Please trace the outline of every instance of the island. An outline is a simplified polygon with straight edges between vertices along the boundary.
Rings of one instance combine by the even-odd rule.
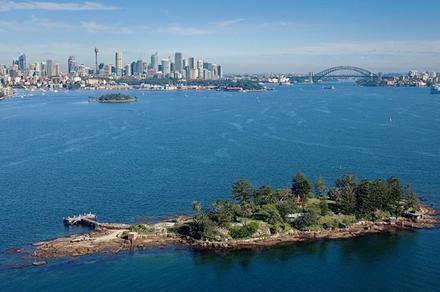
[[[137,101],[137,97],[127,95],[119,93],[114,94],[114,93],[110,94],[105,94],[98,97],[89,97],[89,102],[109,103],[126,103],[135,102]]]
[[[170,245],[181,245],[196,249],[207,250],[231,250],[261,248],[293,244],[300,242],[320,240],[345,239],[375,233],[392,233],[403,230],[413,230],[419,228],[432,228],[440,223],[436,210],[421,201],[411,187],[403,187],[399,179],[395,177],[372,180],[359,180],[349,174],[337,179],[332,187],[328,187],[322,177],[318,177],[315,183],[311,182],[302,172],[293,175],[291,187],[275,189],[266,185],[254,187],[249,180],[241,179],[233,183],[231,199],[215,201],[210,208],[205,208],[196,200],[192,205],[194,216],[181,216],[154,223],[130,224],[108,223],[99,223],[95,214],[85,214],[63,219],[66,225],[83,224],[93,229],[88,233],[69,236],[48,241],[35,243],[32,257],[39,260],[62,257],[79,256],[104,252],[116,253],[125,250],[159,247]]]

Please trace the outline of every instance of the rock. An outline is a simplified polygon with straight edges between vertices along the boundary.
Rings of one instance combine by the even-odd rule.
[[[45,261],[35,261],[31,264],[34,266],[43,266],[47,264],[47,262]]]

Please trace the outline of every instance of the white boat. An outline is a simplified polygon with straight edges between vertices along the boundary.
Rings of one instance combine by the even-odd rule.
[[[431,88],[431,94],[440,94],[440,85],[433,85]]]

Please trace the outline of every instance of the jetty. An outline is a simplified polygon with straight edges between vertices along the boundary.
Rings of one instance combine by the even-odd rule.
[[[63,220],[64,225],[69,226],[77,225],[81,225],[89,227],[93,229],[127,229],[131,226],[129,224],[111,223],[102,223],[97,221],[97,215],[92,213],[83,213],[85,214],[81,214],[72,216],[64,217]]]

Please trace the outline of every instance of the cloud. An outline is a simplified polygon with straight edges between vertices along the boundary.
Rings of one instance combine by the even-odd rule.
[[[94,2],[86,2],[80,3],[66,2],[62,3],[56,2],[30,1],[23,2],[13,1],[0,1],[0,12],[5,12],[19,10],[44,10],[67,11],[82,11],[105,10],[115,10],[120,9],[117,7],[104,5],[100,3]]]
[[[174,34],[181,36],[190,36],[203,35],[210,34],[212,31],[209,29],[205,29],[197,27],[193,27],[183,26],[179,24],[173,24],[161,30],[164,32],[166,32]]]
[[[156,30],[162,33],[162,32],[174,34],[180,36],[193,36],[206,35],[220,32],[222,30],[229,28],[234,25],[244,21],[244,18],[234,18],[236,19],[231,19],[214,22],[212,22],[206,25],[201,25],[200,27],[190,26],[185,26],[178,23],[174,23],[164,28]]]
[[[88,33],[95,34],[132,34],[133,32],[130,28],[121,26],[119,25],[109,25],[98,23],[94,21],[84,21],[80,22],[82,28],[86,30]]]
[[[59,22],[55,22],[47,19],[43,19],[33,16],[29,17],[31,18],[25,20],[19,21],[14,20],[10,21],[0,20],[0,33],[32,33],[41,32],[42,30],[47,31],[55,32],[60,31],[73,31],[75,28],[75,26],[70,24]]]
[[[225,20],[217,22],[214,23],[215,26],[220,27],[228,27],[242,22],[246,19],[240,18],[234,18],[236,19]]]

